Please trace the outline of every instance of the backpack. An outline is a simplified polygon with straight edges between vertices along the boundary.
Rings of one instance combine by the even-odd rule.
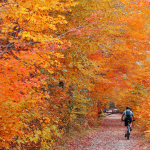
[[[131,115],[130,110],[126,110],[126,117],[131,117]]]

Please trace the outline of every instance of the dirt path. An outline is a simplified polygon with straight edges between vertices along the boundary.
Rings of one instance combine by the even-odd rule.
[[[130,139],[128,140],[124,137],[125,133],[124,122],[122,122],[120,121],[121,115],[119,114],[112,114],[103,119],[102,123],[102,127],[99,129],[95,130],[90,134],[83,138],[79,140],[75,140],[70,142],[68,142],[67,147],[68,150],[149,150],[150,148],[150,147],[146,146],[146,142],[143,142],[143,138],[139,136],[138,135],[135,130],[131,131]]]

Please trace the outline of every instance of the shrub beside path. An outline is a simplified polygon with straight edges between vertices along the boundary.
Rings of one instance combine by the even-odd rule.
[[[66,145],[66,149],[71,150],[149,150],[150,148],[149,144],[145,139],[144,137],[140,136],[140,135],[133,127],[133,131],[131,131],[130,139],[128,141],[125,137],[125,131],[124,122],[121,122],[121,114],[113,114],[108,116],[102,120],[102,124],[101,128],[94,130],[88,135],[79,140],[74,140],[68,141],[68,143]]]

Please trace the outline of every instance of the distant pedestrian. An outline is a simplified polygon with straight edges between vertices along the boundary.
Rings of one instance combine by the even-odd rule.
[[[108,108],[106,110],[108,113]]]
[[[104,114],[106,111],[106,109],[104,107],[103,110]]]

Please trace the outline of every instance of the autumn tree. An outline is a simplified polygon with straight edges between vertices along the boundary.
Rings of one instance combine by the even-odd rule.
[[[64,110],[58,109],[62,102],[66,100],[67,97],[59,88],[54,95],[49,93],[47,88],[52,83],[54,87],[52,91],[55,91],[56,80],[53,75],[55,71],[61,67],[61,63],[56,60],[64,56],[57,52],[57,49],[60,48],[63,43],[68,43],[64,40],[60,40],[57,31],[57,27],[67,23],[64,16],[61,15],[62,12],[67,13],[71,11],[71,7],[76,5],[76,3],[72,1],[56,1],[52,2],[46,1],[37,1],[39,2],[31,1],[2,1],[0,6],[1,16],[0,14],[1,22],[1,31],[0,33],[1,37],[0,41],[1,45],[0,53],[1,59],[1,88],[1,120],[1,132],[0,147],[8,147],[12,140],[18,136],[25,134],[30,138],[27,142],[25,138],[21,139],[19,137],[17,143],[36,143],[40,141],[43,148],[46,146],[51,146],[53,137],[50,136],[44,137],[40,140],[38,135],[44,135],[48,131],[54,132],[56,136],[60,136],[57,127],[59,118],[53,117],[53,121],[49,119],[54,116],[58,116],[57,112]],[[60,103],[57,107],[55,104],[58,97]],[[44,112],[47,108],[52,111],[49,115],[48,111]],[[65,110],[65,105],[61,108]],[[59,98],[61,94],[63,98]],[[33,135],[37,135],[36,139]],[[49,141],[49,145],[45,144]]]

